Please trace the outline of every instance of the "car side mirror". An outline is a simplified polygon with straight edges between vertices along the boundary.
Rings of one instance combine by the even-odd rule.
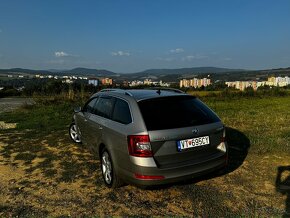
[[[77,113],[81,112],[82,110],[82,109],[79,105],[79,107],[74,108],[74,112]]]

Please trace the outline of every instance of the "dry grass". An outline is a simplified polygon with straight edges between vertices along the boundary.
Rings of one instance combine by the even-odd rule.
[[[70,120],[60,111],[71,106],[50,106],[54,109],[48,110],[48,114],[63,118],[61,128],[55,130],[45,125],[50,125],[54,118],[47,122],[47,117],[40,115],[46,111],[41,109],[42,105],[35,107],[22,109],[18,112],[2,115],[0,113],[0,120],[15,122],[19,119],[23,123],[14,129],[0,130],[0,217],[17,216],[27,217],[56,216],[68,216],[135,215],[152,215],[220,217],[247,216],[282,216],[285,212],[285,206],[289,199],[289,193],[279,192],[276,186],[277,166],[290,166],[288,143],[289,129],[288,98],[275,98],[258,100],[244,99],[226,102],[207,99],[207,103],[219,114],[228,126],[228,140],[231,146],[229,168],[225,175],[211,175],[182,183],[145,190],[130,185],[114,190],[107,189],[103,184],[99,168],[99,161],[84,147],[71,143],[66,130]],[[18,117],[17,113],[29,113],[38,117],[39,121],[43,126],[39,129],[35,119],[31,122],[22,117]],[[276,135],[272,135],[271,128]],[[273,122],[268,121],[271,117]]]

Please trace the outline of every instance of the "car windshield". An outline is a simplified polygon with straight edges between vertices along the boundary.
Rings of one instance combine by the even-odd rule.
[[[154,130],[169,129],[187,127],[191,126],[207,124],[221,121],[214,112],[213,112],[204,104],[198,99],[192,96],[175,96],[173,97],[166,97],[158,98],[143,100],[138,103],[146,125],[148,131]]]

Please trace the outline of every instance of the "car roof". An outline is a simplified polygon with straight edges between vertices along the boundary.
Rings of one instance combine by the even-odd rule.
[[[109,93],[114,95],[115,96],[128,96],[132,97],[137,101],[139,101],[147,99],[162,97],[173,96],[188,95],[186,94],[180,90],[176,89],[161,89],[155,88],[157,89],[126,89],[128,90],[122,89],[104,89],[99,92],[94,95],[96,95],[100,93]]]

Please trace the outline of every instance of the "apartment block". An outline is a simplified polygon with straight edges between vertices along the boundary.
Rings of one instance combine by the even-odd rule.
[[[103,78],[101,81],[102,85],[112,85],[113,84],[113,80],[110,78]]]
[[[287,75],[286,77],[270,77],[266,80],[268,81],[238,81],[226,82],[226,85],[229,87],[233,87],[242,91],[246,89],[247,87],[251,87],[255,90],[257,90],[258,87],[265,86],[274,86],[281,87],[285,86],[290,85],[290,79]]]
[[[180,80],[180,88],[185,87],[187,88],[192,87],[196,88],[199,87],[205,86],[205,87],[211,84],[211,80],[208,78],[203,78],[201,79],[195,78],[191,79],[184,79]]]

